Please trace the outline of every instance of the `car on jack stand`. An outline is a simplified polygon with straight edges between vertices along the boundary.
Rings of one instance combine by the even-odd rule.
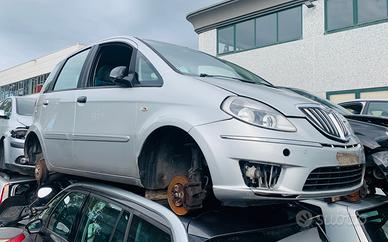
[[[353,201],[339,201],[332,203],[319,200],[315,200],[303,201],[303,203],[316,206],[320,208],[323,217],[319,218],[326,229],[326,234],[331,242],[381,242],[388,241],[388,201],[386,196],[376,195],[371,195],[361,200]],[[307,212],[303,212],[304,219],[309,222],[309,218],[316,217],[313,213]],[[310,223],[306,222],[306,226]]]
[[[327,197],[351,193],[363,184],[364,162],[363,149],[344,117],[336,112],[304,97],[275,87],[260,77],[234,64],[195,50],[161,42],[128,37],[118,37],[109,39],[87,47],[73,54],[57,65],[46,81],[38,99],[33,123],[28,130],[25,146],[25,153],[30,163],[35,164],[37,180],[44,182],[51,173],[61,173],[117,182],[144,187],[147,191],[163,191],[173,211],[181,215],[202,207],[203,200],[212,194],[225,205],[249,206],[271,202]],[[342,175],[349,172],[355,173],[350,179]]]
[[[0,241],[24,242],[31,241],[43,241],[47,242],[56,241],[129,241],[137,242],[141,241],[164,242],[222,242],[231,241],[238,242],[279,241],[283,242],[300,241],[319,242],[328,241],[324,232],[324,227],[313,223],[305,227],[300,227],[295,219],[298,212],[307,207],[300,207],[294,204],[281,204],[262,207],[239,208],[221,207],[182,217],[177,216],[164,206],[155,202],[116,187],[96,184],[78,183],[70,186],[58,194],[47,205],[36,208],[39,210],[46,209],[34,218],[24,227],[8,227],[0,228]],[[42,187],[38,192],[39,197],[45,198],[39,195],[43,189],[49,190],[49,187]],[[29,206],[33,212],[34,206]]]

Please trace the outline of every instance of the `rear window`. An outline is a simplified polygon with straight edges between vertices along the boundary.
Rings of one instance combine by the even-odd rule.
[[[380,117],[388,117],[388,102],[370,102],[368,106],[368,110],[367,114],[370,115]]]
[[[358,216],[359,220],[368,236],[370,237],[370,241],[388,242],[388,222],[387,224],[388,216],[388,204],[385,204],[378,207],[372,209],[364,210],[358,212]]]
[[[32,116],[33,112],[34,112],[35,102],[36,100],[32,98],[17,98],[16,101],[16,111],[18,115],[27,116]]]

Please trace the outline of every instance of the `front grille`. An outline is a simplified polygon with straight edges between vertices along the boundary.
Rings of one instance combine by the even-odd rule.
[[[328,190],[341,189],[355,186],[361,183],[363,174],[363,165],[354,165],[352,166],[346,166],[326,167],[318,168],[312,171],[308,177],[303,188],[303,191],[323,191]]]
[[[341,118],[340,114],[337,113],[330,109],[319,107],[300,107],[301,111],[306,115],[308,120],[322,133],[332,139],[342,141],[348,141],[349,132],[345,124],[345,120]]]

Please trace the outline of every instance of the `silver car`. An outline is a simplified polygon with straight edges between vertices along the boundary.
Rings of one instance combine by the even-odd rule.
[[[325,227],[327,236],[331,242],[375,242],[388,241],[388,201],[386,196],[374,195],[357,202],[342,201],[334,203],[327,203],[319,200],[303,201],[307,204],[319,207],[323,214],[323,218],[320,218],[316,221],[322,223]],[[303,225],[309,225],[311,220],[309,218],[313,214],[306,211],[299,213],[299,218],[303,213],[306,220],[301,220]]]
[[[155,41],[123,37],[107,40],[79,51],[56,66],[48,78],[37,102],[37,110],[27,136],[25,150],[30,162],[36,164],[35,174],[38,180],[44,181],[50,173],[56,172],[124,183],[146,188],[146,197],[154,199],[167,198],[176,214],[184,214],[192,209],[201,208],[203,199],[213,193],[217,199],[228,205],[251,205],[261,203],[265,200],[282,200],[325,197],[347,194],[359,188],[363,182],[364,162],[363,149],[354,135],[345,118],[336,112],[297,94],[277,88],[258,76],[234,64],[192,49]]]
[[[7,98],[0,103],[0,133],[1,137],[0,144],[0,167],[3,169],[16,170],[23,173],[26,173],[26,166],[24,156],[24,145],[25,137],[28,128],[32,122],[32,117],[34,110],[34,106],[38,95],[29,95],[31,96],[15,97],[11,97]]]

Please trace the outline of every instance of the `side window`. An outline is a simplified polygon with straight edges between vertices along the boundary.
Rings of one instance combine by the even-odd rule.
[[[126,230],[128,226],[128,222],[130,218],[130,214],[127,212],[123,212],[116,226],[116,228],[113,236],[111,242],[123,242],[125,238]]]
[[[82,69],[82,68],[90,50],[91,49],[88,49],[71,57],[67,60],[58,77],[54,86],[53,90],[56,91],[61,90],[72,89],[77,87],[80,76]]]
[[[154,241],[163,242],[168,242],[172,241],[171,236],[167,233],[154,225],[139,217],[135,215],[134,214],[131,224],[128,238],[127,242],[156,242]]]
[[[110,79],[110,73],[113,68],[120,66],[124,66],[129,68],[132,54],[132,49],[130,46],[123,44],[109,44],[111,45],[102,46],[99,51],[97,55],[97,62],[96,62],[92,78],[89,82],[88,86],[112,86],[116,84]]]
[[[388,117],[388,102],[370,102],[368,106],[368,108],[367,115],[371,115],[379,117]]]
[[[162,84],[162,80],[160,76],[155,68],[143,54],[137,51],[135,72],[137,73],[138,80],[140,84],[149,85],[154,85],[158,86]]]
[[[120,216],[122,209],[115,205],[97,198],[91,198],[84,213],[82,217],[81,223],[78,230],[76,241],[85,242],[93,241],[94,242],[107,242],[110,238],[114,231],[117,222]],[[124,232],[125,234],[125,227]]]
[[[353,114],[360,114],[362,110],[363,105],[360,103],[352,103],[350,104],[341,104],[342,108],[343,107]]]
[[[73,228],[74,222],[76,219],[78,214],[81,210],[83,204],[86,198],[86,194],[74,192],[67,195],[60,201],[53,211],[48,224],[48,229],[58,235],[62,237],[63,239],[68,240]]]

